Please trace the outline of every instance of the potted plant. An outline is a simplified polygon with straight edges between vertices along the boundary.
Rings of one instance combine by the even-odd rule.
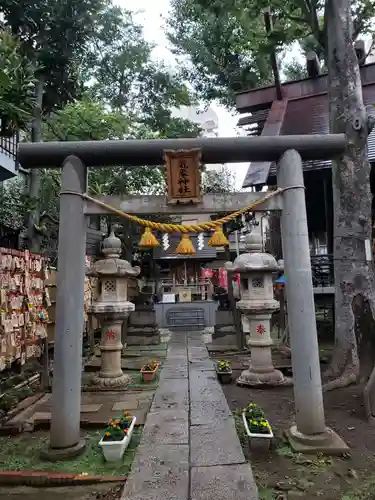
[[[223,384],[228,384],[231,382],[232,376],[232,370],[229,361],[219,361],[216,365],[216,371],[219,381]]]
[[[154,378],[157,370],[159,366],[159,362],[155,361],[153,361],[143,366],[140,371],[141,373],[141,378],[143,382],[151,382]]]
[[[247,407],[243,410],[242,415],[244,425],[246,433],[249,439],[254,438],[265,438],[271,440],[274,436],[271,426],[266,418],[263,410],[259,406],[254,403],[249,403]]]
[[[136,420],[136,416],[132,416],[127,412],[123,412],[120,416],[110,419],[110,420],[102,438],[99,443],[106,461],[116,461],[121,459],[130,441],[134,428]]]

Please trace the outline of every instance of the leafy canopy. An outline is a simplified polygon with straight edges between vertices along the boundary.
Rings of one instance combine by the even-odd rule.
[[[105,10],[108,0],[33,0],[0,0],[0,11],[3,15],[5,24],[20,41],[23,53],[32,62],[38,65],[37,77],[43,79],[45,86],[43,105],[44,110],[49,111],[71,100],[72,96],[76,96],[79,90],[78,85],[78,67],[80,59],[90,39],[94,34],[94,22]]]
[[[218,98],[224,105],[233,106],[235,92],[269,84],[273,81],[269,57],[272,49],[281,57],[283,49],[288,49],[295,42],[301,42],[306,47],[313,42],[314,46],[322,56],[326,46],[326,36],[324,18],[325,0],[272,0],[266,3],[262,0],[176,0],[172,0],[168,21],[167,35],[174,47],[174,52],[189,62],[184,74],[186,78],[193,86],[199,97],[208,101]],[[359,34],[371,31],[373,14],[375,7],[375,0],[360,0],[352,2],[352,11],[354,22],[353,39],[357,38]],[[270,7],[272,13],[273,31],[267,35],[263,17],[264,7]]]
[[[0,116],[2,123],[2,131],[4,134],[4,126],[11,132],[16,129],[24,129],[32,115],[34,104],[33,92],[34,86],[34,76],[35,68],[33,64],[25,58],[21,52],[21,47],[17,38],[11,35],[7,29],[0,31]]]

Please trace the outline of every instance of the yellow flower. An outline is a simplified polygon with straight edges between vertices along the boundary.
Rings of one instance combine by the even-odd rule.
[[[120,422],[120,419],[116,419],[115,422],[117,424],[121,423]]]
[[[106,432],[105,434],[108,438],[110,436],[110,432]]]
[[[82,476],[88,476],[89,474],[85,472],[83,472],[78,475]]]

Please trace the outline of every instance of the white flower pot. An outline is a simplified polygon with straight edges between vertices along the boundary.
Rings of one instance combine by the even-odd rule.
[[[120,441],[104,441],[103,438],[100,440],[99,445],[102,449],[103,454],[106,461],[110,462],[115,461],[122,459],[123,455],[129,444],[134,428],[136,421],[136,417],[134,417],[128,431],[124,438]]]
[[[259,433],[252,433],[249,428],[246,416],[246,411],[245,409],[242,413],[242,417],[246,433],[249,439],[250,438],[256,438],[267,439],[271,440],[274,436],[272,429],[269,430],[269,433],[265,434]]]

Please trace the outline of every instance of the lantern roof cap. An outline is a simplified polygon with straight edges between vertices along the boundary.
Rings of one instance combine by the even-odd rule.
[[[251,233],[246,235],[244,243],[245,248],[245,252],[236,258],[233,263],[226,263],[225,266],[228,271],[241,272],[272,272],[270,273],[280,271],[280,267],[275,258],[270,254],[262,251],[262,239],[260,234],[256,233]]]
[[[120,257],[120,256],[122,252],[122,244],[120,239],[116,236],[114,231],[112,230],[109,236],[103,240],[102,245],[102,252],[105,257]]]

